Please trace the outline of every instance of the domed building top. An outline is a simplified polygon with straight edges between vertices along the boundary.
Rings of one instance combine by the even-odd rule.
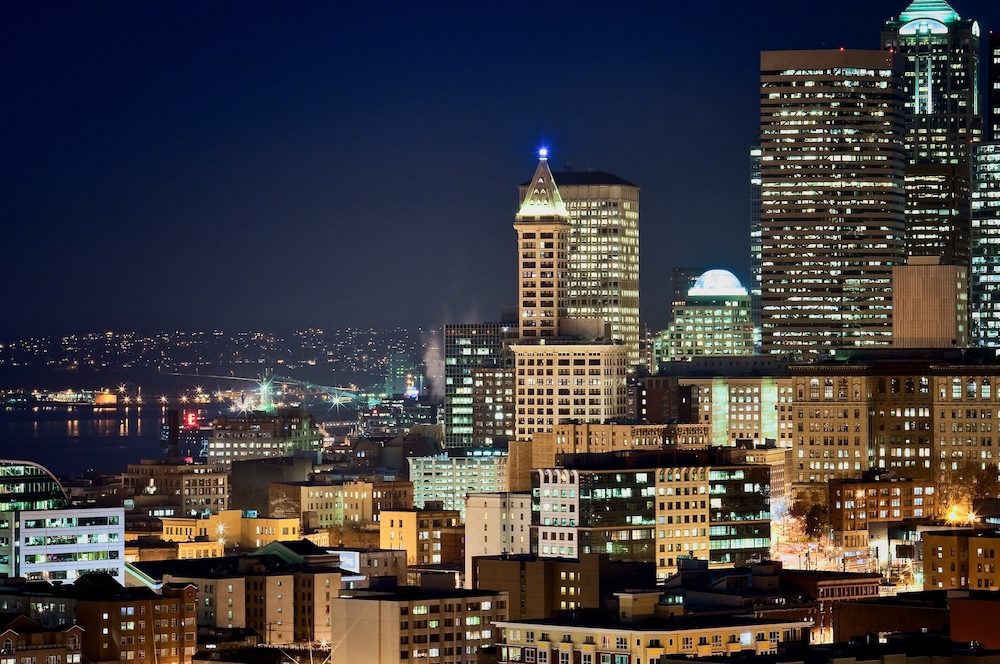
[[[738,296],[748,296],[747,291],[736,276],[727,270],[721,269],[712,269],[702,274],[688,292],[689,296],[715,297]]]

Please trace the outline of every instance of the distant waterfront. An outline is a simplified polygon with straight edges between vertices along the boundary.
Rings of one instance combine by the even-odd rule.
[[[159,407],[151,406],[112,408],[69,407],[26,409],[0,409],[0,457],[8,459],[30,460],[41,464],[57,474],[79,474],[91,468],[103,472],[122,472],[128,463],[135,463],[144,458],[160,458],[164,456],[164,445],[161,441],[162,426],[166,417],[166,410]]]

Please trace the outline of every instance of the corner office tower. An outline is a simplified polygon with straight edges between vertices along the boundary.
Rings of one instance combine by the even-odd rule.
[[[938,256],[942,263],[969,267],[971,260],[971,165],[975,145],[982,140],[983,122],[978,89],[980,27],[974,20],[965,20],[944,0],[915,0],[899,16],[883,25],[882,48],[905,57],[904,81],[906,136],[906,250],[908,256]]]
[[[825,353],[837,348],[891,343],[891,268],[904,262],[904,129],[902,83],[903,57],[881,51],[819,50],[815,51],[774,51],[761,53],[761,256],[762,352]]]

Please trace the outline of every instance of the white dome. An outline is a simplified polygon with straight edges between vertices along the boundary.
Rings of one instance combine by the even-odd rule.
[[[714,297],[737,296],[748,296],[747,291],[736,276],[727,270],[721,269],[713,269],[702,274],[688,292],[688,296],[710,296]]]

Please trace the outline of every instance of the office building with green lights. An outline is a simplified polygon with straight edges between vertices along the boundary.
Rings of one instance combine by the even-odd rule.
[[[577,558],[580,554],[605,553],[613,560],[656,563],[658,579],[668,578],[684,558],[701,558],[713,565],[733,565],[768,556],[770,544],[770,465],[730,463],[721,452],[711,449],[704,451],[628,451],[599,454],[565,454],[561,467],[533,470],[533,552],[543,558]]]
[[[504,372],[510,373],[513,362],[506,345],[517,336],[518,328],[516,323],[497,322],[450,324],[444,326],[444,362],[445,389],[443,410],[446,448],[482,447],[506,437],[511,418],[512,387],[486,387],[483,383],[503,382]],[[491,416],[500,415],[499,426],[487,427],[483,419],[484,409],[488,406]],[[482,388],[479,395],[474,394],[477,380]],[[484,376],[482,372],[498,372],[492,377]],[[478,413],[481,426],[476,427]],[[473,377],[475,372],[480,372],[479,377]]]
[[[0,464],[0,577],[23,577],[30,581],[57,580],[71,582],[87,573],[106,573],[124,582],[125,563],[124,552],[124,509],[120,507],[76,508],[70,506],[65,490],[51,472],[37,464],[24,461],[2,460]]]
[[[983,138],[983,116],[979,95],[980,58],[979,53],[980,27],[975,20],[963,19],[946,0],[914,0],[898,17],[885,23],[882,33],[882,49],[904,56],[906,70],[904,78],[906,136],[906,248],[908,256],[938,256],[942,263],[969,267],[971,259],[972,207],[971,168],[975,147]]]

